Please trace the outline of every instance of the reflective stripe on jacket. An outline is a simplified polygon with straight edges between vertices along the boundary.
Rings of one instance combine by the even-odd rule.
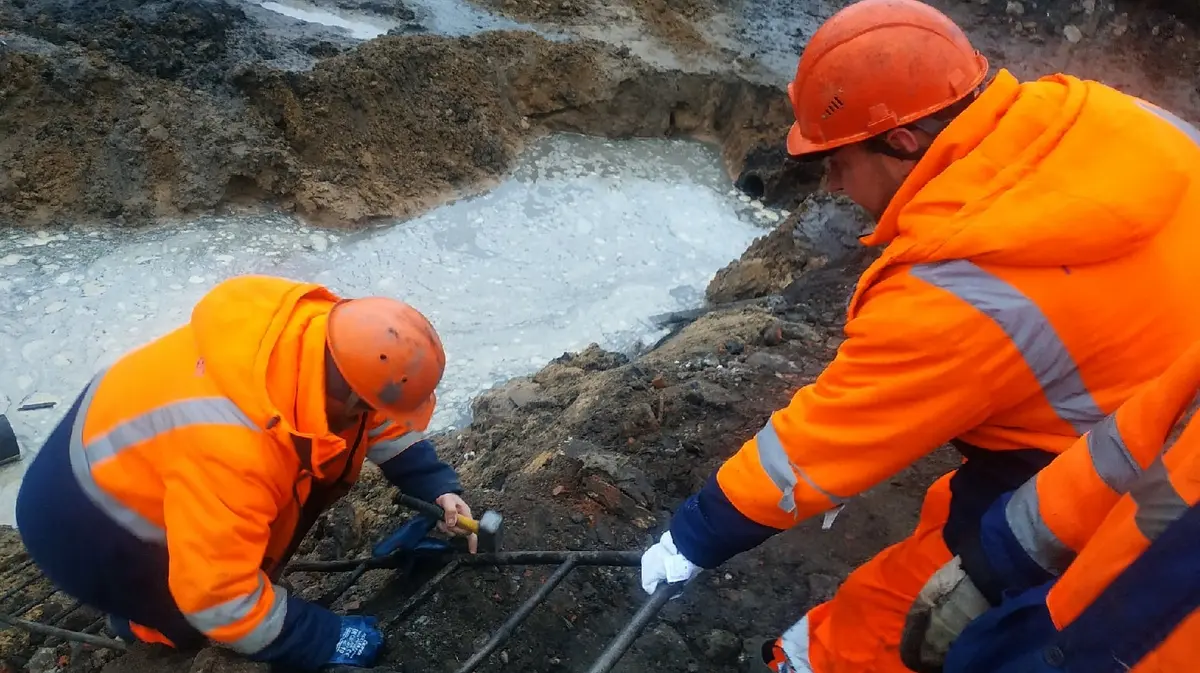
[[[278,638],[289,609],[286,592],[268,578],[292,546],[303,506],[318,492],[324,502],[345,492],[358,477],[365,456],[389,464],[422,439],[419,432],[405,432],[374,416],[341,437],[328,429],[324,406],[325,319],[337,297],[321,286],[262,276],[243,276],[219,284],[196,305],[190,323],[126,355],[89,384],[72,436],[70,451],[73,474],[91,500],[121,526],[142,540],[164,544],[169,554],[171,593],[190,623],[211,638],[244,653],[260,652]]]
[[[899,190],[866,243],[889,245],[860,279],[848,311],[845,340],[833,362],[717,471],[716,478],[681,509],[671,527],[678,548],[696,563],[711,566],[808,517],[837,506],[955,438],[986,450],[1038,449],[1055,454],[1064,450],[1200,337],[1200,315],[1192,310],[1191,288],[1199,287],[1200,230],[1191,224],[1200,216],[1200,149],[1190,139],[1196,132],[1173,116],[1106,86],[1061,75],[1022,84],[1002,70],[978,99],[944,130]]]

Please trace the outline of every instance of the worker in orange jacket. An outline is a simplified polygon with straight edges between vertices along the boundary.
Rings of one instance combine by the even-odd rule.
[[[827,189],[845,194],[874,216],[876,225],[859,240],[887,247],[859,280],[848,307],[844,344],[817,381],[803,387],[677,511],[667,532],[642,556],[643,589],[690,578],[817,514],[833,515],[853,496],[880,483],[949,441],[963,453],[964,464],[930,486],[914,532],[853,572],[830,601],[818,605],[764,648],[764,666],[773,671],[897,673],[907,670],[897,654],[905,618],[925,583],[977,533],[981,516],[997,498],[1026,481],[1200,339],[1200,318],[1193,294],[1200,285],[1200,144],[1200,132],[1168,111],[1103,85],[1061,74],[1021,83],[1003,68],[988,79],[988,63],[949,18],[917,0],[861,0],[842,9],[822,25],[805,48],[788,91],[796,118],[786,143],[792,155],[824,159]]]
[[[901,651],[914,671],[952,673],[1050,673],[1054,671],[1173,673],[1196,668],[1200,623],[1200,427],[1194,415],[1200,403],[1200,342],[1157,379],[1145,387],[1028,482],[992,503],[982,519],[978,540],[938,572],[920,596],[906,627]]]
[[[356,482],[365,458],[376,464],[390,481],[414,497],[437,502],[447,512],[441,528],[459,534],[457,516],[471,516],[454,470],[439,459],[424,435],[436,402],[434,391],[444,371],[445,356],[435,329],[417,309],[383,296],[344,300],[320,285],[264,276],[242,276],[220,283],[199,301],[185,325],[129,353],[93,378],[43,445],[24,478],[16,504],[17,525],[32,559],[61,590],[110,615],[110,624],[126,637],[189,648],[215,641],[252,658],[310,671],[328,664],[369,665],[383,644],[372,617],[340,616],[290,594],[274,581],[317,516]]]

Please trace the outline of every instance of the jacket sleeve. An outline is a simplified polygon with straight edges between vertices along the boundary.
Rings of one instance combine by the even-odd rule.
[[[798,390],[787,407],[773,413],[762,428],[717,470],[716,474],[682,506],[671,523],[672,538],[680,552],[697,565],[710,568],[815,514],[835,508],[851,497],[892,476],[956,436],[984,421],[992,411],[993,398],[985,355],[1003,333],[979,329],[979,318],[960,302],[944,293],[924,292],[900,286],[865,302],[857,316],[846,324],[846,338],[834,360],[813,383]]]
[[[976,585],[995,604],[1005,595],[1032,588],[1062,574],[1118,502],[1160,457],[1196,410],[1200,376],[1200,344],[1191,348],[1164,373],[1138,390],[1114,413],[1105,418],[1025,484],[992,504],[982,519],[978,541],[968,540],[962,550],[963,566]]]
[[[287,497],[268,475],[259,447],[263,438],[255,431],[209,426],[192,434],[164,470],[164,519],[169,557],[169,585],[174,599],[190,624],[211,639],[255,660],[276,662],[303,670],[315,670],[331,658],[340,633],[340,619],[332,612],[288,594],[285,589],[272,583],[260,569],[280,497]]]
[[[432,502],[438,497],[447,493],[462,493],[462,488],[455,470],[438,458],[434,445],[419,431],[405,431],[398,429],[389,421],[384,421],[370,430],[368,434],[368,459],[379,467],[389,481],[403,492],[420,499]]]

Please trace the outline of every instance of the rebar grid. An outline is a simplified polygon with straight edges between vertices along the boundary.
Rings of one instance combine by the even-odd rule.
[[[351,575],[319,600],[330,605],[353,586],[368,569],[403,568],[407,575],[416,559],[444,560],[442,568],[414,592],[398,610],[380,624],[384,630],[406,618],[434,593],[439,584],[462,568],[490,565],[557,565],[556,570],[492,633],[488,639],[455,673],[472,673],[488,659],[576,568],[586,566],[631,567],[639,565],[641,553],[636,551],[515,551],[477,554],[434,552],[401,552],[384,557],[351,559],[330,562],[298,561],[289,565],[286,572],[308,572],[329,573],[350,571]],[[20,618],[21,616],[56,593],[55,588],[37,601],[27,604],[14,614],[0,614],[0,623],[52,638],[123,651],[128,647],[121,641],[94,635],[105,623],[99,619],[82,631],[73,631],[53,626],[82,606],[72,600],[48,625]],[[639,609],[628,624],[619,632],[590,667],[587,673],[608,673],[629,649],[643,630],[673,596],[682,590],[683,584],[663,584]],[[0,596],[0,601],[13,597],[21,590],[44,578],[38,573]],[[389,673],[383,669],[375,669],[377,673]]]

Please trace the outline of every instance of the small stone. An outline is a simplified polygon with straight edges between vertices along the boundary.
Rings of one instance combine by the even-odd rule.
[[[1068,25],[1063,28],[1063,34],[1069,43],[1077,43],[1081,41],[1083,37],[1082,31],[1077,27],[1073,25]]]
[[[794,371],[798,368],[784,356],[770,352],[760,351],[752,354],[746,359],[746,364],[753,367],[762,368],[777,372],[783,372]]]
[[[744,352],[744,346],[740,341],[734,340],[729,340],[724,344],[726,352],[732,355],[737,355]]]
[[[1024,7],[1021,2],[1014,0],[1010,0],[1007,4],[1006,9],[1006,13],[1013,16],[1020,16],[1024,14]]]
[[[561,494],[565,491],[565,487],[561,485],[556,485],[552,490],[552,495],[557,496]]]
[[[507,651],[503,650],[500,654],[500,659],[503,664],[508,664],[509,660],[509,656]]]
[[[44,647],[39,649],[29,660],[26,666],[26,670],[30,673],[49,673],[57,670],[57,654],[54,648]]]
[[[1096,6],[1095,0],[1081,0],[1081,6],[1086,14],[1090,14],[1094,13]]]
[[[652,386],[657,389],[662,389],[666,387],[666,382],[664,376],[660,373],[655,376],[651,382]]]
[[[730,632],[719,629],[714,629],[702,637],[701,642],[705,657],[711,661],[721,663],[731,663],[736,659],[742,648],[742,640],[736,635]]]
[[[781,321],[776,320],[766,326],[763,331],[761,336],[764,343],[769,346],[776,346],[783,342],[784,338]]]

